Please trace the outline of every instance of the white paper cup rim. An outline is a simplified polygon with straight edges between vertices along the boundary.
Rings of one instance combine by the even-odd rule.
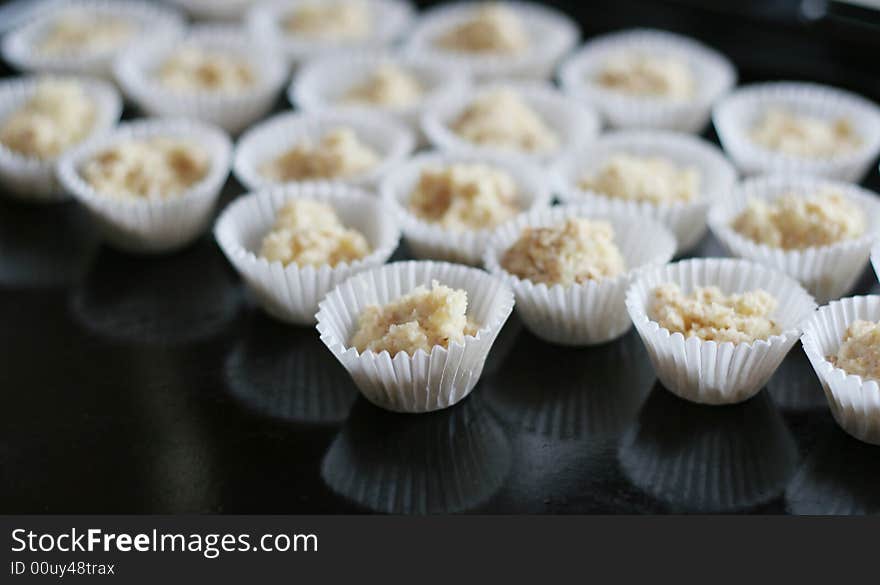
[[[353,177],[339,178],[338,182],[357,184],[368,184],[377,180],[410,154],[415,146],[415,137],[410,129],[390,116],[381,114],[350,111],[325,111],[305,113],[289,111],[273,116],[257,124],[244,132],[237,142],[234,155],[233,168],[236,178],[252,191],[279,184],[262,176],[258,167],[275,159],[307,136],[316,143],[327,130],[339,127],[352,127],[360,139],[377,150],[381,160],[376,167]],[[384,148],[374,143],[382,141]]]
[[[339,357],[348,355],[359,357],[368,354],[379,356],[387,356],[393,361],[406,360],[410,361],[420,356],[432,358],[436,355],[444,355],[456,348],[467,352],[469,340],[478,340],[494,331],[500,329],[512,310],[515,302],[513,292],[495,277],[480,269],[446,262],[425,260],[396,262],[356,274],[330,292],[320,304],[316,317],[318,322],[317,328],[324,343]],[[430,353],[420,349],[411,355],[402,351],[393,356],[386,350],[379,352],[368,350],[361,352],[349,344],[350,340],[339,340],[328,321],[330,304],[335,301],[332,297],[340,296],[342,288],[350,285],[362,288],[373,288],[369,281],[376,278],[380,279],[391,272],[416,266],[423,267],[429,277],[438,271],[444,271],[446,278],[458,280],[490,279],[498,283],[495,293],[504,297],[473,335],[465,335],[462,342],[455,340],[450,341],[447,347],[436,345],[432,347]],[[457,287],[446,280],[439,279],[441,284]],[[395,298],[388,298],[385,302],[392,302]],[[412,291],[403,291],[404,295]],[[430,277],[425,284],[430,284]]]
[[[553,160],[569,150],[578,149],[590,143],[598,136],[601,125],[598,115],[590,106],[576,102],[561,93],[550,85],[536,82],[510,81],[497,81],[475,87],[462,88],[441,99],[431,101],[426,107],[421,119],[422,130],[435,147],[442,150],[468,152],[498,152],[523,159],[544,162]],[[533,153],[476,144],[458,136],[447,124],[463,111],[477,96],[499,88],[512,89],[529,106],[535,110],[561,140],[555,151]]]
[[[598,212],[588,206],[580,205],[564,205],[535,210],[522,214],[498,227],[489,241],[483,262],[490,273],[500,275],[507,281],[513,283],[515,287],[527,285],[538,290],[559,291],[574,288],[587,291],[628,281],[646,267],[666,263],[673,256],[676,246],[676,240],[672,233],[658,221],[645,217],[634,217],[617,212]],[[515,243],[523,229],[527,227],[544,227],[553,225],[570,218],[582,218],[607,221],[614,227],[616,233],[622,228],[638,225],[643,238],[654,241],[656,245],[650,257],[644,259],[637,264],[632,264],[632,258],[624,258],[627,262],[624,271],[618,275],[569,285],[538,283],[520,277],[507,271],[500,263],[500,256]]]
[[[752,256],[763,256],[771,255],[792,258],[817,250],[842,251],[861,248],[877,240],[880,233],[880,195],[853,184],[816,177],[787,175],[769,175],[747,179],[734,188],[729,198],[717,201],[710,210],[708,219],[711,230],[725,239],[736,242],[737,246],[749,251]],[[826,188],[840,193],[847,199],[856,204],[864,211],[868,221],[865,233],[860,236],[839,241],[832,244],[795,249],[784,249],[753,241],[732,228],[731,223],[744,208],[750,198],[756,198],[771,201],[784,194],[791,192],[807,195]]]
[[[816,174],[826,174],[848,165],[858,165],[875,156],[880,149],[880,107],[863,97],[843,89],[809,82],[778,81],[748,85],[739,88],[718,102],[713,109],[713,121],[723,146],[736,158],[740,158],[747,164],[755,167],[785,169],[792,172],[804,172]],[[810,114],[826,117],[830,114],[840,116],[848,114],[856,118],[854,125],[859,135],[865,141],[859,148],[827,158],[797,157],[765,148],[753,143],[748,136],[746,124],[754,123],[754,115],[768,106],[782,104]]]
[[[741,291],[721,291],[728,295],[737,292],[744,292],[777,280],[779,288],[786,289],[789,295],[799,296],[812,305],[811,314],[816,306],[811,295],[794,279],[781,272],[767,268],[753,262],[738,259],[698,258],[678,262],[658,267],[649,267],[641,270],[628,289],[626,295],[626,305],[634,322],[638,321],[654,332],[659,332],[665,340],[678,339],[688,344],[695,344],[700,347],[744,346],[754,348],[768,348],[773,345],[784,342],[793,336],[799,338],[804,321],[809,315],[794,316],[795,320],[779,324],[784,327],[781,332],[764,339],[758,339],[753,342],[734,343],[730,341],[720,342],[693,337],[686,337],[680,332],[672,332],[661,326],[648,315],[648,309],[645,303],[648,299],[640,299],[637,289],[652,281],[656,286],[665,282],[671,282],[681,285],[685,294],[689,292],[688,288],[700,286],[712,286],[713,282],[700,282],[682,283],[677,281],[679,267],[689,264],[704,263],[712,263],[720,267],[724,265],[732,266],[752,278],[742,281],[752,288]]]
[[[532,2],[508,1],[500,3],[504,7],[513,10],[520,18],[524,26],[530,29],[530,34],[542,37],[520,54],[482,54],[448,50],[435,47],[432,42],[437,35],[468,18],[476,6],[463,2],[452,2],[435,7],[423,13],[420,21],[407,39],[405,50],[425,57],[445,67],[485,77],[501,77],[510,74],[516,75],[521,71],[553,66],[556,61],[575,46],[580,36],[579,29],[569,16],[548,6]]]
[[[53,10],[38,15],[4,37],[2,43],[2,53],[5,60],[19,69],[49,71],[82,70],[97,73],[123,48],[70,55],[41,55],[33,50],[33,44],[63,11],[87,11],[138,20],[143,28],[136,36],[125,43],[125,48],[141,43],[148,43],[155,39],[155,35],[173,37],[182,33],[185,21],[179,11],[167,5],[139,0],[63,0],[58,4],[52,6]]]
[[[193,119],[150,119],[122,123],[114,130],[100,135],[65,154],[59,161],[57,172],[60,182],[74,197],[85,202],[105,206],[110,204],[120,207],[164,208],[186,205],[191,200],[215,197],[228,175],[232,146],[229,136],[219,128]],[[97,153],[121,142],[132,139],[145,139],[154,137],[172,137],[193,141],[208,152],[211,162],[208,174],[179,195],[167,198],[117,198],[97,192],[80,174],[80,166]]]
[[[269,203],[276,212],[284,204],[292,200],[305,199],[327,203],[333,206],[352,205],[360,209],[366,205],[380,210],[385,205],[373,195],[364,189],[340,183],[328,182],[304,182],[295,184],[282,185],[244,194],[228,205],[218,217],[214,230],[215,237],[227,256],[242,256],[249,262],[278,267],[284,272],[296,272],[307,275],[311,272],[317,275],[354,270],[373,265],[382,258],[387,258],[397,246],[400,234],[398,229],[386,229],[378,241],[371,241],[371,250],[369,254],[352,262],[341,262],[331,266],[327,264],[317,266],[292,263],[285,265],[279,260],[270,261],[236,237],[228,228],[232,226],[241,210],[259,200]]]
[[[727,194],[736,180],[736,170],[716,146],[700,138],[684,133],[656,130],[620,130],[604,134],[591,144],[581,149],[569,151],[561,156],[553,166],[562,200],[569,202],[584,202],[597,197],[625,210],[638,211],[668,208],[682,208],[708,205]],[[596,191],[582,189],[577,183],[584,174],[587,166],[598,168],[613,155],[621,153],[669,158],[679,167],[695,167],[700,176],[700,195],[690,201],[655,202],[615,198]]]

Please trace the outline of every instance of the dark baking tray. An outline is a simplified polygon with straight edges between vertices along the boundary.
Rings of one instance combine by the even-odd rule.
[[[84,213],[73,203],[38,207],[2,200],[0,212],[0,513],[350,513],[354,512],[611,513],[715,512],[802,513],[876,513],[880,508],[880,450],[849,438],[834,424],[819,385],[798,345],[762,393],[741,405],[721,407],[696,406],[676,398],[658,384],[635,332],[612,344],[588,349],[564,349],[535,340],[513,316],[494,347],[482,379],[470,398],[450,410],[426,415],[388,414],[363,400],[312,329],[281,326],[255,308],[209,234],[185,251],[166,257],[138,258],[115,252],[98,243]],[[807,22],[791,3],[618,2],[558,3],[580,18],[586,36],[631,25],[661,26],[700,37],[728,53],[737,63],[743,81],[790,78],[829,82],[878,98],[878,77],[863,52],[877,47],[874,35],[844,34],[835,18]],[[720,255],[719,245],[708,236],[696,255]],[[856,292],[877,291],[876,278],[867,271]],[[243,190],[231,179],[222,198],[224,205]],[[876,164],[865,184],[880,189]]]

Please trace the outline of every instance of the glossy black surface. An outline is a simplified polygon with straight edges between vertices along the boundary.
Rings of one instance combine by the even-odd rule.
[[[481,382],[469,398],[447,411],[418,416],[385,413],[361,399],[343,369],[327,352],[313,330],[280,325],[256,309],[209,235],[178,254],[159,258],[130,257],[99,245],[83,212],[73,203],[36,208],[2,199],[0,215],[0,512],[59,513],[338,513],[342,512],[623,513],[706,512],[877,513],[880,509],[880,450],[850,439],[833,423],[820,387],[798,345],[765,390],[745,404],[723,407],[698,406],[678,399],[658,385],[636,333],[605,346],[579,350],[553,347],[534,338],[512,317],[494,347]],[[836,62],[831,58],[809,65],[799,77],[822,78]],[[874,275],[867,271],[857,290],[878,291]],[[719,255],[718,245],[708,237],[698,254]],[[744,78],[761,79],[763,71],[744,67],[738,60]],[[231,180],[224,204],[241,191]],[[876,166],[865,184],[880,187]],[[632,24],[654,24],[634,16]]]

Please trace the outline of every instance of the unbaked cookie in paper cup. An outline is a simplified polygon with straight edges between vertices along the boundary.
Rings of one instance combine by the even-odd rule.
[[[384,51],[363,51],[338,54],[309,61],[298,72],[288,91],[289,101],[300,109],[307,112],[323,110],[354,110],[387,114],[410,126],[414,132],[419,132],[420,117],[428,101],[439,99],[459,91],[469,83],[467,76],[459,72],[404,52]],[[371,83],[377,72],[389,66],[392,74],[405,74],[404,80],[416,82],[423,93],[409,100],[403,100],[397,105],[374,104],[367,101],[350,100],[349,93]],[[395,78],[388,83],[401,81]]]
[[[185,22],[177,10],[159,3],[139,0],[62,0],[51,4],[50,8],[5,36],[2,43],[2,53],[5,60],[19,70],[62,73],[79,73],[111,78],[113,59],[127,48],[175,38],[183,33]],[[89,38],[93,46],[78,51],[70,46]]]
[[[400,235],[397,225],[382,203],[373,195],[360,189],[342,184],[317,182],[288,185],[255,192],[239,198],[227,206],[216,222],[214,235],[225,255],[241,276],[264,310],[276,319],[300,325],[314,324],[319,301],[333,288],[354,274],[384,264],[397,247]],[[333,207],[343,225],[359,232],[366,238],[370,251],[366,256],[352,262],[317,266],[271,261],[260,255],[261,240],[272,229],[279,208],[293,200],[309,200],[328,204]]]
[[[336,177],[331,180],[360,186],[373,187],[387,172],[409,156],[415,146],[415,140],[412,130],[390,117],[375,113],[355,112],[324,111],[307,113],[286,112],[273,116],[254,126],[241,135],[236,145],[233,168],[236,177],[248,190],[256,190],[281,184],[263,173],[262,169],[298,145],[305,144],[318,147],[323,137],[334,130],[349,129],[353,131],[358,141],[373,151],[378,156],[378,163],[367,170],[344,177]]]
[[[544,177],[539,168],[529,163],[507,156],[495,154],[479,154],[428,152],[416,156],[393,169],[380,184],[380,194],[400,224],[404,239],[411,253],[417,258],[443,260],[473,265],[480,265],[494,226],[488,226],[483,229],[453,229],[422,218],[410,209],[409,202],[420,181],[424,170],[442,170],[453,165],[477,165],[498,171],[513,180],[516,190],[517,206],[521,212],[546,207],[550,203],[552,186]]]
[[[735,187],[729,197],[718,200],[709,213],[709,223],[713,233],[731,255],[747,259],[781,271],[796,279],[821,303],[841,297],[851,290],[867,266],[872,245],[880,236],[880,203],[878,195],[855,185],[808,176],[777,175],[747,179]],[[826,245],[808,247],[801,249],[785,249],[757,242],[735,230],[732,224],[747,208],[750,200],[759,200],[769,203],[786,194],[805,196],[826,192],[838,193],[862,211],[865,222],[865,230],[861,235]]]
[[[745,260],[708,258],[687,260],[659,267],[645,269],[636,276],[626,293],[626,308],[647,349],[656,374],[666,389],[685,399],[703,404],[725,404],[741,402],[753,396],[762,389],[801,334],[801,326],[817,308],[813,298],[792,278],[782,273]],[[692,294],[696,287],[716,286],[726,295],[762,289],[774,297],[778,304],[769,316],[779,327],[780,333],[748,343],[706,341],[698,337],[686,337],[680,332],[673,333],[663,327],[649,315],[654,288],[667,283],[678,284],[684,294]]]
[[[200,20],[219,21],[235,21],[242,20],[248,11],[256,4],[257,0],[166,0],[169,2],[186,11],[192,18]]]
[[[847,433],[864,442],[880,445],[880,385],[876,380],[849,373],[834,364],[829,358],[838,354],[848,328],[855,321],[860,320],[876,322],[880,320],[880,295],[845,297],[820,308],[804,326],[804,333],[801,339],[805,351],[822,385],[834,418]]]
[[[444,262],[422,261],[407,261],[394,263],[355,275],[330,292],[319,305],[317,328],[324,343],[350,373],[356,385],[368,400],[385,409],[402,412],[426,412],[449,407],[466,397],[478,382],[488,354],[497,336],[513,309],[514,297],[509,288],[499,279],[479,269]],[[421,349],[411,355],[402,351],[391,357],[390,352],[359,351],[350,343],[358,328],[360,315],[367,306],[383,306],[411,292],[418,286],[431,287],[433,281],[451,288],[467,291],[467,317],[478,327],[474,335],[464,335],[463,342],[451,340],[447,347],[436,345],[428,353]]]
[[[861,181],[880,151],[880,108],[874,103],[856,94],[833,87],[803,82],[771,82],[742,87],[720,101],[713,109],[713,122],[725,151],[743,174],[750,175],[773,173],[806,174],[853,182]],[[751,131],[769,111],[773,110],[825,121],[846,121],[850,133],[861,142],[849,151],[829,156],[799,156],[765,148],[752,140]]]
[[[125,95],[147,115],[158,117],[189,117],[217,125],[232,133],[238,133],[265,115],[273,106],[287,78],[287,67],[283,60],[264,45],[248,37],[243,30],[230,26],[202,26],[191,29],[184,38],[172,39],[124,52],[114,63],[114,74]],[[213,88],[200,86],[200,67],[205,71],[205,76],[217,75],[224,68],[240,71],[238,76],[227,74],[228,78],[239,79],[237,88],[233,81],[228,88]],[[183,83],[185,87],[173,87],[175,83]]]
[[[219,128],[197,121],[185,119],[151,119],[120,124],[117,129],[103,134],[73,150],[61,158],[58,167],[58,177],[63,187],[87,209],[107,241],[113,246],[125,251],[137,253],[160,253],[182,248],[198,237],[209,225],[217,199],[229,173],[232,145],[228,135]],[[208,162],[204,175],[179,195],[133,198],[106,194],[97,191],[82,175],[83,167],[97,156],[121,145],[164,138],[182,142],[199,149],[206,155]]]
[[[664,226],[653,220],[625,214],[602,214],[583,206],[556,206],[523,214],[499,227],[494,233],[487,246],[484,261],[487,270],[504,280],[513,290],[516,297],[516,308],[526,327],[537,336],[553,343],[572,346],[596,345],[616,339],[628,331],[632,324],[624,303],[624,295],[632,278],[641,268],[668,263],[675,252],[675,238]],[[538,283],[520,277],[506,270],[503,264],[504,254],[517,242],[525,228],[553,227],[575,217],[610,223],[614,231],[614,242],[624,260],[624,271],[617,275],[569,285]]]
[[[32,98],[42,82],[72,82],[80,86],[85,96],[92,101],[94,116],[91,129],[83,140],[106,131],[118,122],[122,109],[122,101],[115,87],[102,80],[85,77],[48,75],[13,78],[0,81],[0,134],[12,115]],[[23,155],[0,141],[0,179],[7,194],[23,200],[34,202],[48,202],[66,199],[67,195],[58,183],[55,172],[58,157],[42,158]]]
[[[610,126],[617,128],[665,129],[686,132],[699,132],[708,122],[712,105],[735,86],[737,74],[731,62],[717,51],[693,39],[664,31],[647,29],[634,29],[601,36],[589,41],[560,66],[559,79],[564,92],[595,107]],[[670,93],[678,91],[679,97],[651,94],[641,95],[603,86],[595,80],[608,66],[609,59],[626,59],[630,56],[665,59],[667,63],[657,63],[658,67],[675,68],[677,75],[670,78],[667,85]],[[627,73],[625,65],[620,73]]]
[[[599,134],[601,124],[598,116],[591,108],[564,95],[550,85],[536,82],[499,82],[464,88],[454,94],[432,101],[426,107],[421,120],[421,127],[427,138],[435,148],[446,151],[479,153],[488,152],[515,156],[540,164],[547,164],[565,152],[582,148],[591,143]],[[486,98],[499,91],[513,96],[536,115],[546,131],[544,147],[530,151],[511,146],[507,147],[474,143],[459,135],[452,126],[477,98]]]
[[[592,207],[595,211],[648,216],[667,226],[675,236],[679,253],[692,249],[707,232],[706,215],[711,204],[727,196],[736,179],[736,172],[717,147],[699,138],[685,134],[660,131],[616,131],[604,135],[585,148],[566,152],[555,164],[554,173],[559,184],[559,197],[567,203],[577,203]],[[697,174],[697,195],[692,200],[682,201],[660,202],[612,197],[585,188],[580,184],[583,179],[600,171],[607,162],[616,155],[626,155],[638,157],[654,157],[666,160],[676,168],[677,172],[692,168]]]
[[[577,45],[580,35],[577,25],[566,15],[549,7],[532,2],[505,1],[496,3],[448,3],[424,12],[404,45],[406,52],[427,58],[445,68],[465,72],[480,81],[503,79],[529,79],[542,80],[551,78],[560,59]],[[459,28],[486,16],[487,8],[495,18],[485,19],[483,26],[473,27],[481,32],[479,43],[486,43],[486,30],[497,30],[497,35],[509,45],[509,49],[501,50],[484,47],[479,50],[444,48],[438,41]]]
[[[411,4],[405,0],[272,0],[256,4],[248,13],[246,19],[248,29],[252,37],[268,43],[277,51],[285,57],[289,65],[296,66],[309,59],[341,51],[358,51],[378,49],[391,46],[405,31],[415,15]]]

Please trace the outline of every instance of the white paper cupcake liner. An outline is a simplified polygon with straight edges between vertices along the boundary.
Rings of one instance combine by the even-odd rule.
[[[675,240],[671,233],[659,223],[649,219],[620,214],[597,214],[592,209],[581,206],[557,206],[524,214],[498,228],[487,245],[484,261],[487,270],[501,278],[512,288],[516,297],[517,311],[527,328],[542,339],[563,345],[580,346],[604,343],[621,336],[632,326],[624,302],[624,295],[633,275],[641,268],[670,262],[675,250]],[[614,239],[625,261],[626,271],[620,275],[568,286],[537,283],[522,279],[506,271],[500,264],[504,254],[519,238],[525,227],[545,227],[563,223],[566,219],[581,217],[609,222],[614,227]]]
[[[380,191],[383,199],[398,219],[410,252],[417,258],[444,260],[474,265],[480,265],[493,229],[471,230],[452,230],[424,220],[409,211],[408,205],[412,192],[418,184],[423,168],[440,168],[453,164],[484,164],[510,174],[517,186],[520,208],[525,211],[547,207],[551,197],[550,185],[534,165],[511,157],[497,154],[479,154],[430,152],[417,156],[395,168],[381,183]]]
[[[356,403],[345,426],[333,441],[321,463],[321,476],[326,485],[336,493],[371,511],[390,514],[446,514],[471,510],[489,500],[503,485],[509,474],[512,458],[510,443],[501,426],[482,404],[472,399],[453,409],[421,416],[417,418],[381,411],[363,400]]]
[[[713,111],[713,122],[724,149],[743,174],[750,175],[770,173],[805,174],[858,183],[864,176],[880,151],[880,108],[872,102],[858,95],[832,87],[809,83],[793,82],[774,82],[751,85],[738,89],[717,104]],[[796,157],[764,148],[752,142],[748,132],[769,107],[781,107],[794,113],[828,119],[842,117],[848,119],[864,143],[856,150],[829,158],[816,158]]]
[[[0,126],[12,114],[29,100],[39,83],[45,79],[71,80],[81,84],[87,96],[95,103],[95,119],[89,136],[95,136],[114,126],[119,120],[122,109],[122,101],[115,87],[104,81],[87,77],[49,76],[30,76],[0,81]],[[55,169],[58,158],[44,159],[23,156],[0,143],[0,178],[6,194],[31,202],[44,202],[62,200],[68,198],[56,180]]]
[[[257,4],[248,13],[246,19],[248,30],[253,38],[260,39],[270,44],[287,59],[289,64],[295,66],[309,59],[341,51],[351,51],[372,50],[391,46],[404,32],[413,20],[414,12],[410,3],[404,0],[362,0],[371,16],[370,32],[362,38],[338,40],[317,39],[287,33],[283,27],[284,18],[302,4],[307,4],[310,0],[276,0]]]
[[[53,4],[51,8],[5,36],[2,43],[2,55],[5,60],[19,70],[61,73],[80,73],[110,78],[112,60],[125,49],[137,45],[144,45],[178,37],[183,33],[185,21],[177,10],[159,3],[139,0],[64,0]],[[121,47],[107,50],[77,54],[44,56],[34,49],[34,44],[49,31],[59,17],[66,14],[83,14],[92,19],[112,17],[134,22],[140,30]]]
[[[428,101],[441,100],[462,90],[469,82],[468,78],[460,72],[402,52],[382,51],[361,51],[334,55],[309,61],[299,70],[288,90],[288,97],[291,104],[306,112],[326,110],[351,110],[365,112],[380,112],[393,117],[410,127],[415,133],[420,133],[420,118]],[[392,108],[356,103],[348,103],[341,101],[350,89],[366,81],[379,66],[388,63],[397,65],[414,77],[425,90],[420,103],[402,108]]]
[[[382,203],[369,193],[352,187],[336,183],[303,183],[268,189],[240,197],[226,208],[217,221],[214,232],[221,249],[238,272],[263,309],[272,316],[283,321],[303,325],[314,324],[319,301],[332,289],[352,275],[385,263],[399,244],[400,233],[395,221]],[[290,264],[286,266],[278,261],[269,261],[259,255],[261,241],[273,226],[277,212],[284,204],[293,199],[307,199],[324,202],[333,207],[343,224],[362,233],[370,245],[371,253],[355,262],[319,266]]]
[[[414,413],[437,410],[451,406],[469,394],[479,380],[487,356],[501,328],[513,309],[514,299],[512,292],[498,279],[478,269],[443,262],[409,261],[394,263],[356,275],[331,291],[319,305],[317,328],[322,340],[348,371],[365,397],[375,404],[389,410]],[[451,342],[448,347],[436,346],[429,353],[419,350],[413,356],[402,351],[392,358],[387,351],[360,353],[348,343],[357,329],[359,316],[366,306],[387,304],[410,292],[419,285],[430,286],[433,280],[468,293],[468,316],[480,326],[475,336],[465,336],[463,343]]]
[[[619,131],[604,135],[584,149],[570,151],[562,156],[553,169],[559,183],[559,194],[562,201],[587,205],[596,211],[646,216],[655,219],[669,228],[675,236],[679,253],[687,251],[697,245],[707,231],[706,216],[711,203],[727,196],[736,179],[736,172],[717,147],[698,138],[684,134],[658,131]],[[700,193],[694,201],[656,204],[645,201],[624,200],[581,189],[578,184],[584,176],[600,170],[607,160],[618,154],[628,154],[640,156],[657,156],[669,159],[677,166],[694,168],[700,176]]]
[[[565,152],[582,148],[591,143],[599,134],[600,122],[597,114],[590,107],[578,103],[562,94],[549,85],[519,82],[515,83],[497,83],[462,89],[455,93],[427,104],[421,120],[421,127],[429,141],[440,150],[475,153],[498,153],[514,156],[540,164],[548,163]],[[478,95],[497,88],[509,88],[515,91],[525,103],[539,115],[559,139],[559,148],[553,151],[532,153],[516,150],[496,148],[475,144],[460,137],[449,126],[472,102]]]
[[[261,118],[273,107],[287,76],[287,67],[284,61],[264,45],[248,38],[242,30],[233,27],[215,26],[201,26],[192,29],[183,39],[170,39],[165,42],[124,52],[114,63],[114,74],[125,95],[149,116],[164,117],[188,117],[217,125],[231,133],[237,133]],[[155,75],[167,58],[184,48],[196,48],[213,53],[228,54],[246,61],[255,73],[257,80],[254,86],[239,93],[227,93],[206,91],[196,92],[176,91],[166,88]]]
[[[480,81],[503,79],[524,79],[545,80],[551,78],[560,59],[577,44],[580,34],[577,26],[570,17],[554,9],[537,3],[506,1],[499,3],[516,14],[531,39],[531,45],[519,54],[486,54],[447,50],[434,45],[436,38],[471,18],[478,5],[461,2],[449,3],[425,12],[406,40],[405,52],[424,57],[447,69],[465,72]]]
[[[674,130],[685,132],[698,132],[707,125],[712,105],[736,84],[737,74],[732,64],[724,55],[693,39],[663,31],[647,29],[634,29],[598,37],[588,42],[560,66],[559,79],[564,92],[574,98],[592,105],[599,111],[610,126],[620,128],[640,128]],[[627,51],[675,57],[688,64],[695,79],[696,91],[692,99],[682,100],[635,96],[604,88],[592,81],[609,57]]]
[[[216,21],[235,21],[242,20],[245,15],[254,5],[254,0],[166,0],[184,10],[194,19]]]
[[[709,258],[683,261],[661,267],[644,269],[637,277],[626,292],[626,307],[647,349],[658,378],[668,390],[690,401],[707,404],[726,404],[744,401],[760,391],[799,337],[803,323],[816,308],[813,298],[794,280],[784,274],[747,261]],[[653,289],[664,283],[677,283],[687,295],[700,286],[717,286],[726,294],[740,293],[762,288],[777,299],[778,305],[772,316],[783,332],[751,343],[714,342],[670,332],[648,316]]]
[[[618,454],[621,469],[633,484],[660,501],[670,506],[672,512],[727,512],[752,508],[778,498],[795,471],[798,459],[797,445],[769,396],[762,394],[742,404],[720,408],[689,404],[656,388],[642,408],[637,422],[623,439]]]
[[[210,223],[214,206],[228,175],[232,146],[229,137],[220,129],[200,122],[184,119],[163,119],[123,123],[116,130],[104,134],[78,147],[61,158],[58,165],[58,177],[63,187],[87,208],[108,242],[114,246],[126,251],[138,253],[155,253],[171,251],[185,246],[201,234]],[[99,193],[80,176],[80,167],[95,155],[124,141],[154,137],[172,137],[194,142],[209,153],[211,162],[207,175],[181,195],[163,199],[136,200],[117,198]]]
[[[389,170],[402,161],[413,151],[415,144],[414,135],[407,127],[385,115],[349,112],[315,112],[307,114],[287,112],[276,115],[252,127],[242,135],[236,145],[233,166],[234,175],[247,189],[252,191],[275,186],[279,184],[263,176],[260,170],[261,166],[274,160],[305,139],[316,146],[326,133],[337,128],[351,128],[360,140],[379,154],[381,162],[375,167],[357,176],[335,179],[339,182],[373,188]]]
[[[850,374],[832,364],[827,358],[837,354],[848,326],[857,320],[880,321],[880,295],[846,297],[822,307],[804,326],[804,334],[801,340],[805,351],[822,385],[835,420],[847,433],[864,442],[880,445],[880,385],[877,381]]]
[[[838,298],[850,291],[867,266],[871,247],[880,234],[880,203],[876,194],[854,185],[810,177],[780,175],[749,179],[734,188],[729,197],[718,200],[709,213],[709,223],[713,233],[731,255],[747,259],[781,271],[797,279],[821,303]],[[772,201],[784,194],[791,192],[802,195],[809,195],[827,189],[840,193],[863,210],[867,222],[866,233],[860,237],[842,241],[831,245],[806,248],[802,250],[784,250],[755,242],[735,231],[730,225],[747,207],[749,199]]]

